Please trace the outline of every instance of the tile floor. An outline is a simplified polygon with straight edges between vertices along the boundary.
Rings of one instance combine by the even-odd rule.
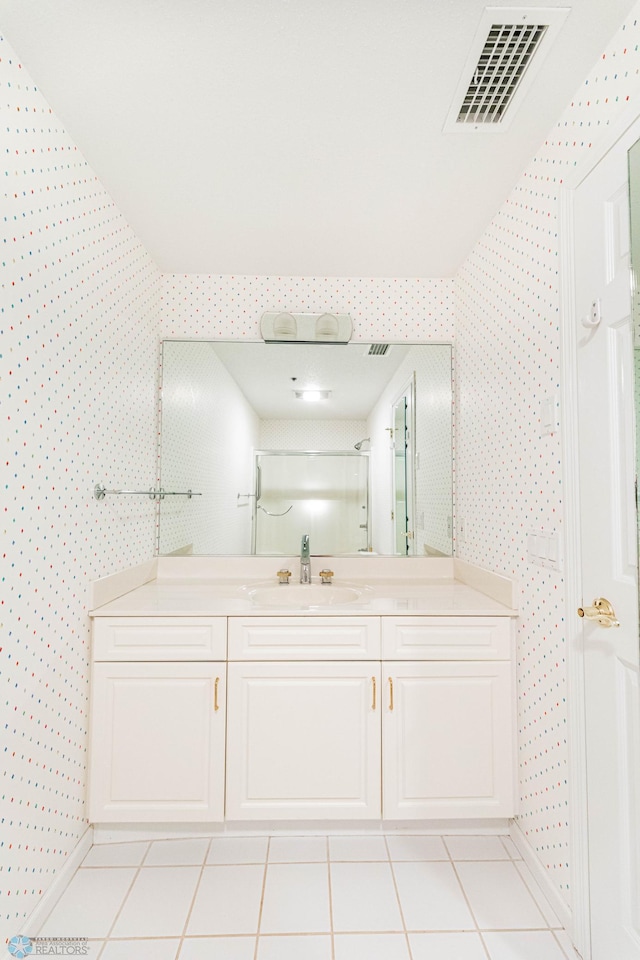
[[[569,940],[510,839],[496,836],[332,836],[224,837],[94,845],[39,934],[40,937],[89,937],[89,957],[104,960],[417,960],[576,960]]]

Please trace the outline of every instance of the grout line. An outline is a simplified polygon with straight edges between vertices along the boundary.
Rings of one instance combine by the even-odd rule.
[[[329,835],[325,839],[325,845],[327,861],[328,891],[330,930],[330,940],[331,960],[335,960],[335,939],[333,917],[332,889],[331,876],[331,869],[330,846]]]
[[[490,954],[487,946],[485,942],[474,912],[457,870],[455,861],[454,861],[443,837],[443,842],[449,855],[449,862],[450,862],[461,891],[468,908],[484,951],[488,960],[491,960]]]
[[[268,835],[267,842],[267,846],[265,854],[265,858],[263,878],[260,901],[255,943],[253,956],[255,960],[257,960],[259,947],[260,928],[262,919],[263,908],[266,889],[267,872],[269,863],[269,855],[270,851],[271,837]]]
[[[152,842],[148,842],[147,850],[145,852],[139,864],[135,870],[135,872],[130,884],[111,925],[110,926],[104,939],[103,945],[98,955],[98,960],[103,954],[111,934],[119,918],[142,868],[142,864],[148,853]]]
[[[401,919],[405,941],[407,948],[409,960],[413,960],[413,956],[402,905],[400,897],[395,873],[393,860],[392,860],[386,834],[383,836],[384,841],[387,852],[388,860],[392,877],[392,880],[395,892]]]
[[[195,886],[190,906],[187,912],[180,940],[176,954],[176,960],[180,957],[189,922],[191,917],[206,865],[213,838],[210,838],[203,857],[197,882]]]

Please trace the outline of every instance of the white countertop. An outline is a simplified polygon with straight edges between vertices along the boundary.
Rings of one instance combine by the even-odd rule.
[[[517,611],[459,580],[440,577],[432,579],[379,579],[364,581],[334,579],[334,586],[365,587],[363,594],[353,602],[330,604],[315,603],[292,606],[285,591],[294,590],[302,597],[306,586],[297,584],[281,586],[274,582],[273,598],[266,603],[253,600],[250,595],[250,589],[265,585],[265,580],[228,580],[188,577],[151,580],[92,610],[91,617],[194,616],[349,616],[411,615],[448,616],[517,616]],[[319,591],[312,591],[314,601]],[[281,595],[283,603],[277,601]]]

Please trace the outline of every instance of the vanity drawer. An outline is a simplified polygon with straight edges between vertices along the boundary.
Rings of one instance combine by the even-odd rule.
[[[512,633],[511,618],[505,617],[382,617],[382,659],[412,660],[506,660],[511,658],[511,639]]]
[[[380,659],[380,622],[378,617],[253,617],[253,618],[229,618],[229,660],[243,661],[280,660],[359,660]]]
[[[93,618],[93,660],[98,661],[180,661],[226,660],[226,617],[114,617],[110,618]]]

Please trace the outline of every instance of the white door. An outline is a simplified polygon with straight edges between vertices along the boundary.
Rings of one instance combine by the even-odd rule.
[[[591,945],[591,960],[639,960],[640,951],[640,720],[638,705],[639,646],[636,530],[633,371],[633,338],[630,291],[627,162],[628,139],[623,138],[577,188],[574,199],[576,312],[578,323],[578,361],[580,514],[583,606],[586,612],[582,632],[584,663]],[[588,619],[597,597],[610,602],[620,626],[607,626],[607,620]],[[581,639],[577,619],[568,633]]]
[[[229,663],[229,696],[226,810],[227,819],[323,819],[380,818],[381,809],[380,786],[380,664],[344,662],[270,663]]]
[[[224,818],[225,663],[205,662],[178,663],[168,662],[102,662],[94,665],[93,672],[89,793],[89,818],[92,822],[219,821]]]
[[[513,757],[513,717],[511,691],[511,664],[507,661],[477,662],[398,662],[385,664],[383,668],[383,816],[388,819],[506,817],[514,816]]]

